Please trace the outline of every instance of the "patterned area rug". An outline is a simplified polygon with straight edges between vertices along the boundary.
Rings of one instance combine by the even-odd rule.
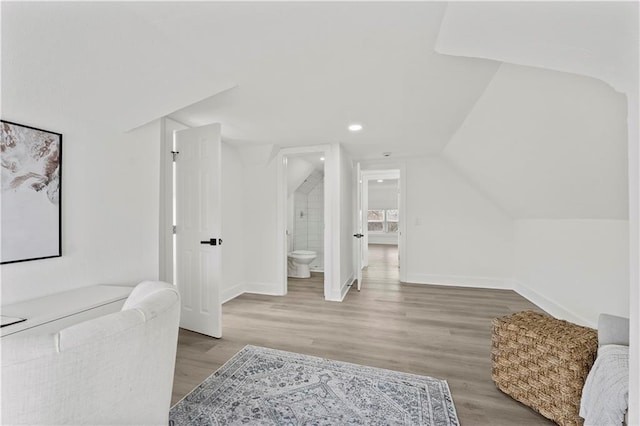
[[[369,367],[254,346],[246,346],[217,371],[209,377],[170,410],[170,426],[205,425],[415,425],[451,426],[459,424],[447,382],[428,377]]]

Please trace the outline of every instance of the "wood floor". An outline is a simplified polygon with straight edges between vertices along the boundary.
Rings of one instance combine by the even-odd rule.
[[[399,284],[396,246],[370,245],[370,266],[364,273],[362,292],[351,289],[342,303],[323,301],[323,277],[320,273],[309,279],[289,279],[287,296],[282,297],[245,294],[223,304],[223,339],[215,339],[184,330],[180,331],[172,404],[179,400],[247,344],[285,350],[371,366],[440,378],[448,381],[461,425],[549,425],[553,423],[497,390],[491,379],[490,343],[491,339],[491,320],[495,317],[526,309],[540,309],[512,291],[409,284]]]

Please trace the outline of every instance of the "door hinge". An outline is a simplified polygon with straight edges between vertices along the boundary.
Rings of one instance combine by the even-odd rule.
[[[177,232],[177,226],[173,225],[175,226],[172,226],[172,234],[174,234],[174,236]]]
[[[180,153],[177,151],[170,151],[172,155],[172,161],[175,162],[176,162],[177,155]]]

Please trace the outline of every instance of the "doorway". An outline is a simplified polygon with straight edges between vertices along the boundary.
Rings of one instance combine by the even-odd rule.
[[[367,250],[367,262],[369,273],[372,269],[379,270],[384,270],[385,275],[392,274],[394,279],[398,279],[399,260],[398,255],[399,225],[399,170],[398,177],[384,178],[376,175],[368,177],[368,198],[366,230],[368,243]]]
[[[360,177],[358,182],[361,187],[360,194],[362,229],[363,230],[361,264],[369,272],[365,275],[364,282],[376,270],[396,280],[405,281],[405,270],[404,266],[406,259],[406,191],[404,183],[404,164],[388,165],[368,168],[361,165]]]
[[[279,187],[278,194],[279,216],[279,233],[282,237],[279,250],[282,255],[281,270],[282,294],[287,294],[290,284],[298,286],[321,286],[321,291],[306,292],[309,294],[323,294],[326,300],[330,292],[331,262],[331,227],[330,212],[331,188],[327,179],[331,161],[330,146],[319,146],[288,148],[282,150],[279,155]]]

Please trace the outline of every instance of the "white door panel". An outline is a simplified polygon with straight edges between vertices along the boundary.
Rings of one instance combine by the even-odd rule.
[[[221,149],[220,126],[218,123],[205,126],[176,132],[176,149],[178,153],[176,163],[176,217],[177,287],[181,294],[182,304],[180,327],[214,337],[221,337],[221,306],[220,299],[221,269],[221,205],[220,193],[221,171]]]

